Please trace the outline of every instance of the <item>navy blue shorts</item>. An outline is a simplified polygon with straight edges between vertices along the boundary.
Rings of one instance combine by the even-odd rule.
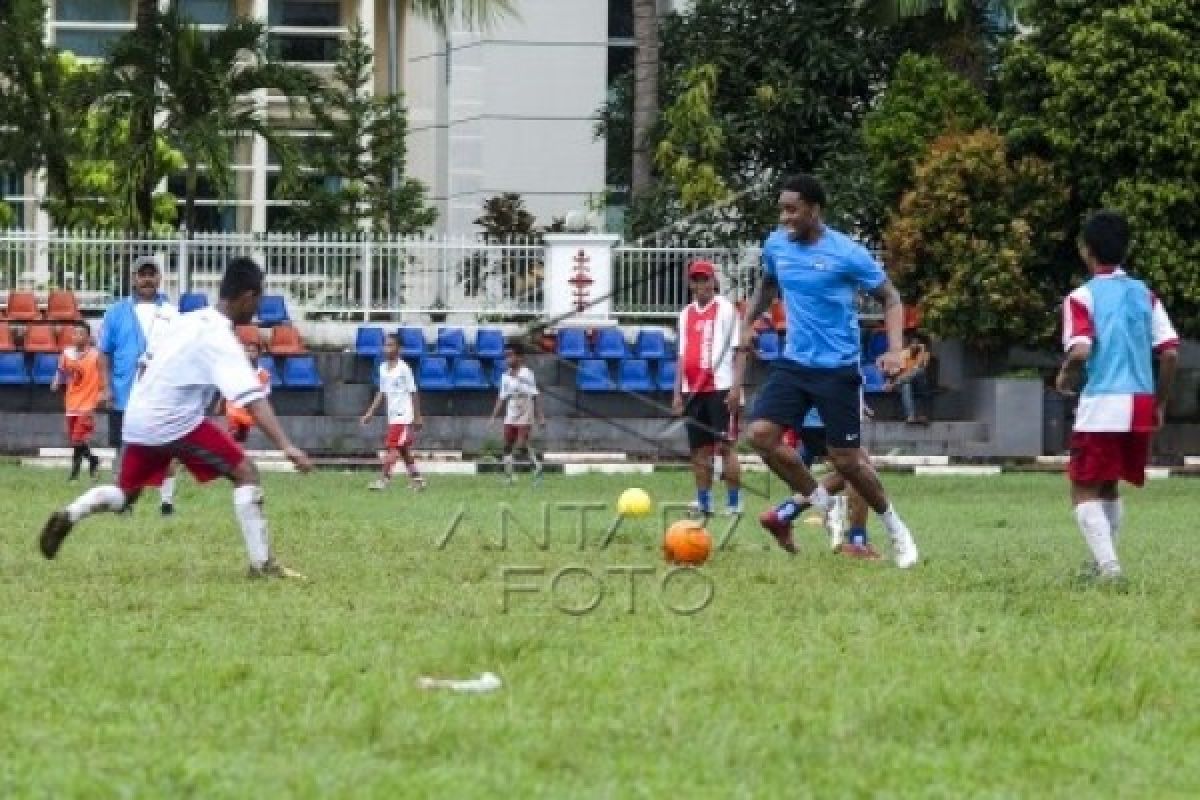
[[[811,408],[815,407],[825,424],[826,440],[829,448],[857,448],[861,446],[861,415],[862,411],[861,390],[862,379],[858,366],[834,368],[815,368],[802,366],[780,358],[772,364],[766,381],[756,397],[751,417],[755,420],[762,419],[783,427],[801,430],[803,419]]]

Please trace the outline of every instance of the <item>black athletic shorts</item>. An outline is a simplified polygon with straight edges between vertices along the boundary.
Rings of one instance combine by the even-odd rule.
[[[687,396],[684,407],[689,448],[693,450],[723,442],[734,441],[737,437],[737,416],[730,414],[726,403],[728,394],[727,389],[718,391],[695,393]]]
[[[753,409],[752,418],[766,420],[782,427],[801,428],[802,421],[812,407],[816,408],[825,425],[827,445],[832,448],[856,448],[861,446],[862,378],[858,367],[820,368],[805,367],[782,358],[772,363],[767,380],[757,395]]]

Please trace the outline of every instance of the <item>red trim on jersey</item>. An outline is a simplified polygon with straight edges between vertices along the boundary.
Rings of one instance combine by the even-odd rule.
[[[1071,328],[1068,336],[1068,340],[1084,337],[1093,340],[1095,333],[1094,327],[1088,307],[1076,298],[1070,296],[1067,301],[1069,311]]]
[[[1155,429],[1157,420],[1157,402],[1154,394],[1139,393],[1132,396],[1131,420],[1130,430],[1136,432],[1150,432]]]
[[[689,394],[716,391],[714,349],[714,342],[720,305],[715,298],[702,310],[694,302],[685,309],[682,328],[680,335],[683,341],[681,349],[681,365],[685,389]]]

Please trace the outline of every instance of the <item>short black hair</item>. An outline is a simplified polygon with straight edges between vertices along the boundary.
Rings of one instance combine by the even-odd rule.
[[[398,346],[400,345],[400,337],[398,333],[394,332],[389,332],[385,334],[385,340],[393,342]]]
[[[515,356],[522,357],[525,355],[525,349],[523,343],[517,339],[509,339],[505,345],[505,349],[513,352]]]
[[[826,203],[826,195],[824,187],[818,179],[810,174],[802,173],[787,177],[783,183],[782,190],[794,192],[800,195],[807,203],[824,207]]]
[[[235,299],[248,290],[261,295],[263,288],[263,272],[256,262],[247,257],[236,257],[227,264],[220,286],[219,297],[223,300],[231,300]]]
[[[82,329],[90,335],[92,332],[89,323],[84,320],[78,320],[73,323],[72,327],[78,329]]]
[[[1128,222],[1124,215],[1117,211],[1109,209],[1105,209],[1093,213],[1085,220],[1081,233],[1082,241],[1100,265],[1111,266],[1123,263],[1128,253],[1130,238],[1130,230]]]

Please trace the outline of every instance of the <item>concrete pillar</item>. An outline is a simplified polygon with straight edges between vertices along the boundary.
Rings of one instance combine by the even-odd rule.
[[[619,239],[617,235],[601,234],[548,234],[544,237],[546,266],[544,293],[546,318],[557,321],[564,325],[600,325],[613,324],[611,296],[613,289],[613,247]]]

